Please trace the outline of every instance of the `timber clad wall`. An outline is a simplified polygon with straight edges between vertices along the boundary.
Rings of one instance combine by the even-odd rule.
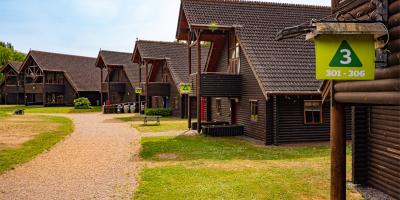
[[[353,162],[352,160],[353,170],[352,174],[353,178],[353,181],[355,184],[366,185],[368,178],[367,172],[368,168],[365,163],[368,163],[368,137],[366,137],[366,133],[368,133],[369,127],[369,110],[367,106],[353,106],[352,109],[352,122],[353,126],[352,127],[352,145],[354,150],[352,152]]]
[[[237,104],[237,124],[244,125],[244,133],[245,135],[256,139],[265,141],[266,135],[266,108],[267,108],[265,99],[247,60],[244,55],[243,51],[240,51],[240,73],[242,76],[242,95]],[[217,97],[213,97],[211,105],[212,119],[214,121],[224,121],[231,122],[230,109],[230,102],[229,98],[224,97],[223,99],[221,96],[222,110],[222,114],[220,115],[217,114],[216,105],[215,106]],[[249,100],[258,100],[258,111],[259,115],[257,121],[250,121],[250,104]],[[227,54],[228,48],[224,48],[224,53],[222,53],[219,63],[220,63],[217,68],[217,72],[227,72],[227,67],[228,63],[227,58]]]
[[[304,100],[319,100],[321,97],[309,96],[284,96],[280,97],[276,97],[276,106],[274,107],[272,98],[269,105],[271,112],[275,109],[274,113],[268,114],[268,119],[272,121],[270,125],[271,127],[268,132],[267,139],[268,144],[276,143],[277,144],[302,142],[325,141],[329,141],[330,137],[330,120],[329,103],[325,103],[323,106],[323,124],[305,125],[304,122]],[[351,139],[351,108],[346,106],[346,136],[348,140]],[[273,116],[275,112],[276,117]],[[274,123],[276,123],[276,129],[275,127]]]
[[[353,136],[354,140],[353,151],[353,182],[358,184],[367,185],[380,190],[396,199],[400,199],[400,106],[388,106],[391,105],[400,105],[400,99],[393,94],[399,94],[399,88],[396,82],[400,77],[400,0],[383,0],[371,1],[369,0],[346,1],[333,0],[333,13],[338,14],[338,21],[380,21],[387,25],[390,35],[390,41],[386,47],[388,51],[387,66],[378,66],[376,72],[376,80],[394,83],[389,85],[380,91],[375,91],[371,89],[366,91],[368,93],[374,93],[375,96],[393,95],[393,98],[388,98],[373,102],[359,102],[353,101],[350,103],[366,103],[367,108],[357,107],[355,109],[364,113],[364,116],[358,114],[353,117]],[[382,104],[389,104],[386,106],[376,106],[373,104]],[[347,95],[357,91],[346,91]],[[376,82],[371,80],[370,85]]]
[[[266,124],[267,122],[266,117],[267,107],[265,98],[249,64],[249,63],[245,56],[244,52],[240,49],[240,74],[242,74],[242,97],[237,107],[238,111],[237,114],[237,118],[238,124],[244,125],[245,135],[256,139],[265,141],[266,137]],[[249,100],[258,100],[258,120],[254,121],[250,120],[250,104]]]
[[[368,181],[369,185],[382,191],[394,197],[400,197],[400,130],[400,106],[373,106],[370,113],[371,119],[369,138],[368,138],[370,147],[368,150]]]

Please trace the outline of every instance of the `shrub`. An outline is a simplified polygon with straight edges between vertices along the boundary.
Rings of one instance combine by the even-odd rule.
[[[91,104],[88,98],[79,98],[77,99],[76,99],[73,101],[75,109],[91,109]]]
[[[169,108],[146,108],[144,112],[146,116],[147,115],[159,115],[164,117],[167,116],[171,116],[172,114],[172,110]]]

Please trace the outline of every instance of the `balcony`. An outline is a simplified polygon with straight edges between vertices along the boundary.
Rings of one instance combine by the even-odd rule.
[[[155,96],[170,96],[170,85],[169,83],[157,82],[149,82],[148,85],[148,93],[147,93],[145,85],[145,83],[142,83],[143,93],[142,95]]]
[[[103,82],[101,88],[102,92],[107,93],[110,91],[111,92],[123,93],[126,92],[126,83],[124,82]]]
[[[23,93],[24,91],[23,86],[13,85],[6,85],[6,92],[9,93]]]
[[[65,87],[65,85],[63,84],[48,84],[37,83],[33,84],[25,84],[25,93],[37,94],[44,93],[64,93]]]
[[[200,85],[201,96],[216,97],[240,97],[242,94],[242,75],[238,74],[221,73],[211,72],[201,73],[201,87]],[[197,74],[191,74],[190,79],[191,84],[192,82],[192,91],[191,95],[196,97],[196,78]]]
[[[40,94],[44,92],[44,85],[42,83],[39,83],[35,84],[25,84],[25,93],[38,94]]]

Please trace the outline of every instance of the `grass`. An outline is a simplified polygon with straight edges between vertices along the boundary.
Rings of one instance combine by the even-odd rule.
[[[134,195],[134,199],[329,199],[330,169],[330,159],[329,154],[330,150],[327,145],[323,145],[315,147],[266,147],[256,146],[234,138],[214,138],[199,136],[179,136],[175,137],[154,137],[142,138],[142,149],[140,155],[142,159],[142,169],[140,175],[139,186]],[[360,195],[348,188],[347,199],[361,199]],[[349,146],[347,163],[350,167],[351,159],[351,153]],[[347,171],[349,180],[351,171],[348,167]]]
[[[61,107],[50,107],[30,106],[10,105],[3,105],[1,106],[0,107],[0,112],[12,113],[13,112],[17,109],[24,109],[26,114],[27,113],[59,113],[63,114],[68,113],[77,113],[96,112],[101,112],[101,107],[97,106],[92,107],[92,109],[76,109],[73,107],[69,107],[65,106]]]
[[[259,160],[268,160],[291,159],[307,158],[314,157],[329,156],[330,149],[325,145],[314,147],[263,147],[261,148],[244,141],[233,138],[219,138],[200,136],[196,137],[188,136],[179,136],[175,137],[146,137],[142,138],[142,150],[139,155],[144,159],[161,160],[156,156],[161,153],[173,153],[177,155],[179,160],[211,159],[212,160],[231,160],[236,159]]]
[[[13,168],[18,165],[29,161],[42,152],[49,149],[54,145],[63,139],[73,131],[73,125],[72,121],[68,119],[63,117],[47,116],[34,116],[43,118],[50,123],[55,123],[59,125],[56,131],[44,132],[36,136],[35,138],[24,143],[18,148],[9,148],[0,150],[0,174],[5,172],[5,171]]]
[[[144,120],[142,116],[134,115],[133,116],[123,117],[117,117],[116,119],[126,122],[132,122],[132,126],[136,129],[141,132],[162,132],[181,131],[188,130],[187,123],[187,119],[184,119],[172,117],[162,117],[160,121],[161,121],[160,125],[156,125],[155,122],[149,122],[149,124],[148,125],[144,125]]]

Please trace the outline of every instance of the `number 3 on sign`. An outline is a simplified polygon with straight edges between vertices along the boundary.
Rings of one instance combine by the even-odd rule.
[[[342,60],[340,60],[340,63],[344,65],[350,64],[352,62],[351,55],[351,51],[348,49],[341,49],[340,51],[342,54]]]

